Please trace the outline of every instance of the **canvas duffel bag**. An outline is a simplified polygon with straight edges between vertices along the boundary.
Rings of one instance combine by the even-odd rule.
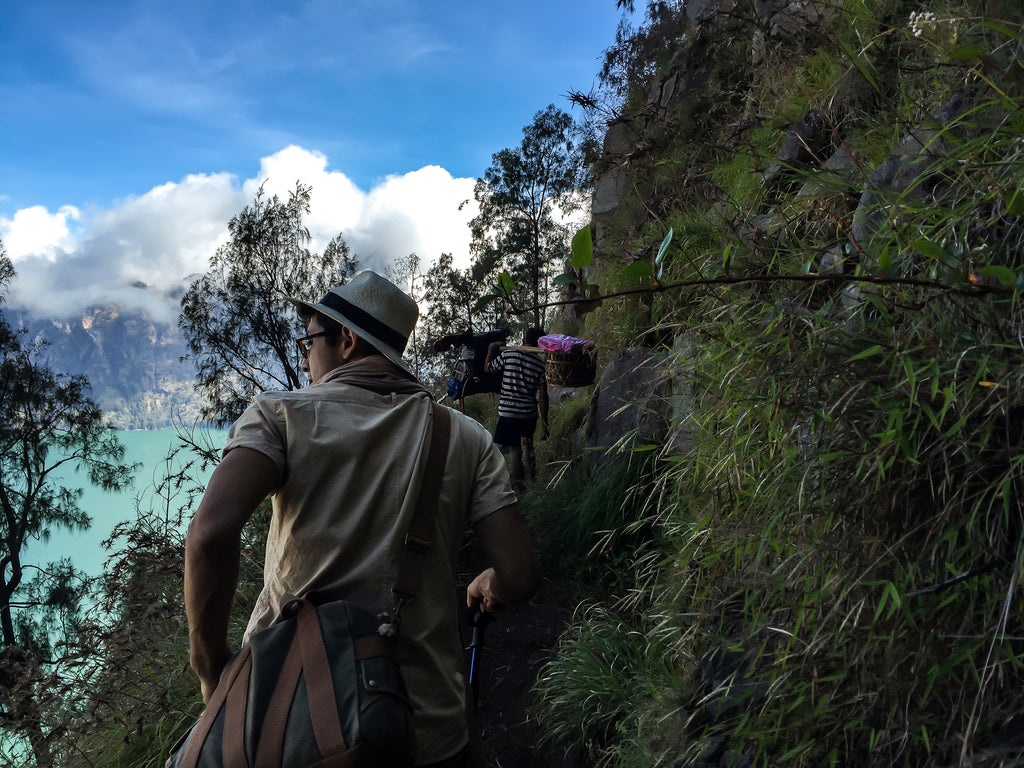
[[[176,746],[166,768],[334,768],[366,766],[413,766],[414,742],[412,712],[392,642],[378,634],[379,620],[360,606],[341,600],[317,606],[304,599],[288,602],[284,620],[254,634],[225,671],[202,717]]]

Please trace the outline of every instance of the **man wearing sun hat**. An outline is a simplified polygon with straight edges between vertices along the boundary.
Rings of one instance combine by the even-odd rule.
[[[419,314],[415,301],[375,272],[365,271],[327,293],[318,303],[289,298],[306,324],[306,335],[296,341],[312,385],[302,390],[260,394],[232,427],[223,454],[189,530],[186,546],[185,594],[190,630],[191,660],[207,701],[231,652],[226,641],[229,609],[237,580],[241,529],[266,496],[272,496],[274,513],[267,541],[264,585],[248,624],[245,637],[280,618],[284,596],[316,592],[331,599],[350,599],[376,612],[392,608],[398,532],[406,527],[418,498],[434,410],[431,397],[404,364],[402,354]],[[486,608],[527,598],[540,582],[537,560],[511,490],[501,454],[482,425],[452,409],[447,460],[440,486],[435,538],[428,549],[416,599],[403,609],[399,638],[402,669],[414,707],[417,765],[465,766],[468,737],[466,689],[461,673],[463,654],[452,575],[464,528],[472,525],[492,566],[468,586],[468,600],[479,599]]]

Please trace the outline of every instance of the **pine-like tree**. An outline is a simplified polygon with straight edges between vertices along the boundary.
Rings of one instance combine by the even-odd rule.
[[[253,201],[229,222],[230,241],[216,251],[208,272],[194,282],[182,299],[179,325],[197,365],[198,377],[197,389],[206,399],[204,417],[223,425],[237,418],[257,393],[273,389],[293,390],[302,386],[294,337],[302,333],[294,308],[285,299],[290,296],[318,302],[329,288],[346,282],[356,269],[356,261],[339,233],[320,255],[309,250],[310,234],[302,219],[309,212],[311,187],[299,183],[284,202],[275,195],[268,198],[261,187]]]
[[[40,359],[40,344],[27,342],[23,333],[11,327],[0,311],[0,729],[29,743],[37,766],[51,765],[49,736],[43,710],[47,682],[46,667],[72,646],[87,584],[66,558],[58,563],[30,563],[25,552],[32,542],[46,540],[55,529],[81,530],[89,527],[91,519],[79,505],[82,489],[64,487],[59,474],[68,468],[83,472],[90,483],[113,492],[129,486],[133,467],[124,464],[124,447],[103,422],[101,409],[91,400],[87,378],[55,373]],[[6,290],[15,272],[0,243],[0,307],[4,302]]]

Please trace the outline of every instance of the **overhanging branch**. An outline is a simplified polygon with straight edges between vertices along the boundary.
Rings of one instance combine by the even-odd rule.
[[[1016,289],[1002,286],[975,284],[950,284],[939,281],[910,278],[889,278],[865,276],[807,274],[803,275],[761,275],[727,276],[662,283],[587,297],[578,297],[539,304],[534,307],[519,308],[509,301],[512,314],[521,314],[538,309],[579,304],[591,304],[597,301],[631,295],[654,294],[691,287],[705,287],[756,283],[795,282],[812,284],[816,283],[865,284],[913,287],[970,296],[979,296],[989,294],[1012,295]]]

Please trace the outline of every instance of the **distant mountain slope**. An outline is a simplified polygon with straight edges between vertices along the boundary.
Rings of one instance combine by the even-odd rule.
[[[23,311],[7,310],[11,324],[27,329],[30,338],[48,341],[47,357],[51,366],[58,371],[87,376],[92,386],[93,396],[103,409],[110,425],[120,429],[153,429],[171,426],[175,422],[193,423],[200,415],[200,401],[192,387],[196,372],[190,361],[182,361],[188,350],[175,324],[158,322],[139,312],[122,310],[115,306],[90,307],[80,316],[69,320],[38,317]]]

